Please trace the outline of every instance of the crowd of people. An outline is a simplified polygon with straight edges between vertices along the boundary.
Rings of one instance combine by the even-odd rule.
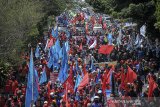
[[[160,44],[157,39],[154,41],[143,36],[138,32],[132,29],[129,30],[123,29],[123,24],[115,23],[107,24],[107,23],[100,14],[92,14],[88,11],[79,11],[74,17],[68,13],[64,13],[57,18],[57,27],[50,28],[47,35],[44,35],[44,39],[38,43],[36,49],[33,49],[35,53],[34,56],[34,65],[40,82],[38,84],[38,95],[35,101],[31,105],[35,107],[126,107],[124,106],[131,107],[141,106],[152,107],[158,107],[160,94]],[[8,75],[3,92],[0,97],[0,107],[25,107],[26,95],[28,77],[30,68],[29,59],[29,53],[26,59],[26,64],[21,65],[17,71],[11,69],[12,73]],[[52,81],[50,77],[53,73],[58,73],[56,81]],[[102,28],[97,30],[93,29],[95,25],[101,25]],[[66,30],[58,30],[59,26],[63,26]],[[80,31],[76,30],[77,27],[85,27]],[[46,79],[42,76],[46,73]],[[139,99],[139,103],[134,103]],[[130,101],[129,103],[123,101]],[[42,79],[45,79],[43,82]]]

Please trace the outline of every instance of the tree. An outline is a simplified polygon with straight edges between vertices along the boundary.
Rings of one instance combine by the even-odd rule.
[[[33,36],[38,35],[38,30],[36,26],[37,22],[39,22],[42,17],[43,17],[42,8],[41,8],[43,4],[37,0],[6,0],[0,0],[0,8],[1,6],[0,13],[0,32],[1,30],[0,37],[0,49],[1,47],[0,54],[1,60],[8,60],[12,59],[15,60],[19,59],[21,48],[25,45],[24,43],[28,38],[29,36]]]
[[[13,64],[17,64],[23,59],[20,59],[21,53],[25,52],[23,51],[28,51],[28,44],[32,44],[33,48],[36,44],[42,37],[45,31],[48,31],[48,25],[51,21],[51,25],[52,27],[55,20],[55,16],[56,16],[63,12],[66,8],[67,4],[71,4],[73,0],[23,0],[0,0],[0,8],[1,6],[0,13],[0,61],[5,62],[9,62]]]
[[[95,9],[104,13],[109,14],[113,16],[115,17],[113,18],[126,19],[131,19],[138,24],[138,28],[145,24],[147,27],[147,33],[148,35],[152,35],[152,37],[159,37],[160,32],[159,30],[155,28],[155,22],[158,29],[158,27],[160,28],[160,9],[160,3],[156,1],[159,1],[157,0],[93,0],[87,0],[88,3],[92,5]],[[157,20],[157,24],[156,22]]]
[[[160,1],[157,0],[156,5],[156,13],[155,13],[157,21],[155,25],[157,29],[158,28],[160,31]]]

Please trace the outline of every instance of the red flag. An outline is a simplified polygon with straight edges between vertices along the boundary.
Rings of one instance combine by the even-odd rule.
[[[100,16],[99,20],[99,24],[103,23],[102,22],[102,16]]]
[[[128,65],[128,70],[126,78],[126,82],[129,83],[133,83],[135,79],[136,80],[137,79],[137,75]]]
[[[153,92],[156,87],[157,89],[157,83],[152,79],[154,78],[150,77],[148,83],[149,81],[149,88],[148,93],[148,97],[152,97]]]
[[[78,90],[80,90],[84,88],[89,82],[89,74],[87,73],[83,78],[78,87]]]
[[[68,96],[68,82],[66,82],[65,92],[64,96],[62,100],[66,102],[66,107],[69,107]]]
[[[51,38],[48,43],[47,48],[50,48],[53,44],[53,38]]]
[[[107,28],[107,27],[106,23],[103,23],[103,29],[106,30]]]
[[[63,87],[65,87],[66,89],[66,86],[68,90],[70,90],[72,94],[74,92],[74,88],[73,77],[72,68],[71,66],[69,76],[68,77],[64,83],[63,82]]]
[[[120,87],[123,89],[125,89],[125,78],[126,76],[124,72],[121,72],[121,83]]]
[[[111,73],[113,69],[111,67],[110,71],[106,71],[102,77],[103,78],[102,89],[103,93],[105,93],[106,88],[109,89],[110,89],[110,87],[106,87],[107,84],[110,84],[110,80],[111,82],[110,77]]]
[[[115,46],[109,45],[103,45],[99,48],[98,52],[102,54],[109,54],[113,51],[114,47]]]
[[[83,48],[82,43],[81,42],[79,49],[81,52]]]
[[[86,33],[87,34],[89,34],[88,27],[88,22],[85,27]]]
[[[84,64],[83,69],[83,74],[85,75],[87,73],[86,68],[86,64]]]

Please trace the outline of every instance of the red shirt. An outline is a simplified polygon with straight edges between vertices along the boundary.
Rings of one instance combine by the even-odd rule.
[[[12,91],[14,94],[15,91],[18,86],[18,82],[16,80],[12,82]]]

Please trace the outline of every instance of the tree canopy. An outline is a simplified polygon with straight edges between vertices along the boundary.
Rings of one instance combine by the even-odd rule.
[[[25,51],[28,45],[28,44],[32,43],[33,44],[37,42],[36,40],[42,36],[45,29],[48,29],[48,20],[52,20],[53,22],[54,16],[55,16],[61,13],[66,8],[67,2],[72,1],[70,0],[69,0],[65,2],[62,0],[0,0],[0,8],[1,6],[0,13],[0,49],[0,57],[1,61],[6,62],[8,61],[14,64],[15,64],[16,61],[18,63],[21,59],[20,60],[21,53]]]
[[[143,25],[145,24],[147,27],[147,35],[150,36],[155,37],[159,37],[160,32],[157,28],[160,28],[160,2],[156,0],[87,0],[87,2],[95,8],[95,11],[101,12],[112,15],[114,18],[123,19],[132,19],[132,21],[137,23],[139,28]],[[156,24],[156,27],[155,26]]]

